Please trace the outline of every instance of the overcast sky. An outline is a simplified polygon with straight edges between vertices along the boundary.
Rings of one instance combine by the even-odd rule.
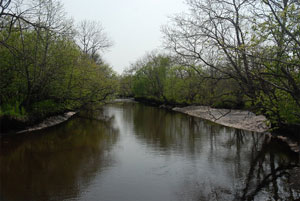
[[[120,73],[127,67],[145,54],[155,49],[159,49],[162,43],[162,35],[160,31],[162,25],[166,24],[168,21],[168,16],[185,11],[186,8],[184,0],[62,0],[67,14],[77,22],[85,19],[90,20],[96,20],[101,22],[109,37],[113,40],[114,44],[110,51],[105,53],[104,57],[107,62],[113,66],[114,70]]]

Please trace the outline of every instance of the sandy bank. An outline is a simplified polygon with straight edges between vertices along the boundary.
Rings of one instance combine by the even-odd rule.
[[[67,112],[62,115],[53,116],[46,119],[40,123],[32,127],[30,127],[24,130],[17,132],[18,133],[22,133],[34,131],[43,129],[49,127],[57,125],[65,121],[66,121],[74,115],[77,113],[75,112]]]
[[[224,109],[218,109],[212,108],[205,106],[189,106],[187,107],[180,108],[176,107],[172,110],[180,112],[193,116],[205,119],[222,125],[235,128],[240,129],[257,132],[266,132],[269,128],[267,125],[267,120],[265,116],[261,115],[255,115],[254,113],[247,111],[240,110]]]

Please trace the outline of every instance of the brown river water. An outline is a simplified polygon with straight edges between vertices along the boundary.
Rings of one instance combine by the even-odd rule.
[[[84,112],[62,124],[42,130],[14,136],[0,138],[0,201],[7,201],[138,201],[179,201],[218,200],[295,200],[300,198],[300,192],[298,184],[293,182],[299,163],[299,155],[291,151],[287,145],[266,135],[224,127],[187,115],[136,103],[127,102],[108,105],[99,110],[91,112]]]

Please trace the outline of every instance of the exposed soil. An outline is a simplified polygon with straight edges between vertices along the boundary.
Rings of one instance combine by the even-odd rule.
[[[174,111],[176,111],[193,116],[208,120],[216,123],[222,125],[234,128],[246,130],[255,132],[264,133],[268,135],[273,138],[280,139],[278,140],[285,142],[289,146],[291,150],[297,153],[300,153],[300,145],[299,140],[292,139],[292,138],[280,135],[274,135],[269,133],[268,130],[271,128],[267,124],[267,118],[262,115],[256,115],[253,113],[248,111],[228,109],[218,109],[205,106],[189,106],[180,108],[178,107],[173,108]]]
[[[18,133],[22,133],[34,131],[39,130],[56,125],[61,123],[67,120],[76,114],[76,112],[67,112],[61,115],[53,116],[46,119],[40,123],[36,125],[25,129],[17,132]]]
[[[205,106],[189,106],[187,107],[180,108],[176,107],[172,110],[180,112],[193,116],[205,119],[222,125],[235,128],[240,129],[257,132],[266,132],[269,128],[267,125],[267,119],[265,116],[261,115],[256,115],[253,113],[248,111],[228,109],[217,109]]]

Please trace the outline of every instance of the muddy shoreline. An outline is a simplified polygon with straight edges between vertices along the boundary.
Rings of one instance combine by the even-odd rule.
[[[61,115],[58,115],[47,118],[40,123],[36,125],[32,126],[20,131],[16,132],[18,134],[39,130],[50,127],[57,125],[66,121],[76,114],[78,112],[67,112]]]
[[[17,123],[17,125],[13,128],[9,128],[13,126],[8,127],[6,132],[1,131],[0,136],[8,136],[12,135],[23,134],[29,132],[35,131],[43,129],[57,125],[66,121],[76,114],[78,113],[74,111],[70,111],[57,115],[51,116],[44,119],[40,122],[36,124],[31,125],[27,125],[27,123],[25,122],[17,121],[13,119],[12,119],[10,123],[9,120],[6,120],[6,122],[1,122],[2,124],[8,122],[11,124]],[[2,125],[3,127],[6,125]]]
[[[276,138],[288,144],[291,149],[295,152],[300,152],[299,140],[295,140],[285,136],[279,135],[274,135],[269,132],[270,128],[268,125],[268,121],[266,117],[262,115],[256,115],[249,111],[230,109],[219,109],[213,108],[206,106],[181,106],[177,107],[173,105],[160,104],[151,102],[153,103],[149,105],[161,108],[167,109],[173,111],[183,113],[192,116],[210,121],[228,127],[256,132],[268,135],[271,137]],[[12,132],[5,133],[1,133],[0,137],[10,135],[21,134],[34,131],[43,129],[57,125],[66,121],[79,112],[70,112],[70,111],[62,114],[49,117],[39,123],[32,126],[28,126],[21,129],[17,129]],[[116,99],[108,103],[133,102],[140,102],[148,105],[148,102],[138,100],[131,98],[125,99]]]
[[[187,114],[191,116],[197,117],[214,122],[215,123],[233,128],[246,130],[261,133],[266,132],[270,129],[269,125],[268,120],[265,116],[261,115],[256,115],[249,111],[234,109],[226,109],[212,108],[208,106],[193,106],[185,104],[167,103],[156,100],[144,98],[136,98],[131,100],[153,106]]]
[[[237,129],[245,130],[260,133],[268,136],[271,138],[277,139],[286,143],[290,148],[293,152],[300,153],[300,140],[299,135],[295,136],[287,130],[282,131],[278,133],[271,132],[270,124],[268,120],[265,116],[261,115],[257,115],[252,112],[243,110],[231,109],[223,109],[213,108],[206,106],[193,106],[182,104],[183,105],[174,104],[170,104],[143,98],[136,99],[130,99],[132,100],[156,107],[162,108],[181,113],[206,120],[225,126]]]
[[[267,135],[271,138],[274,138],[284,142],[288,145],[293,152],[300,153],[300,146],[299,139],[294,139],[281,135],[275,135],[269,132],[270,128],[268,125],[268,121],[266,117],[262,115],[256,115],[253,113],[248,111],[228,109],[220,109],[212,108],[205,106],[189,106],[181,108],[176,107],[171,110],[183,113],[192,116],[207,120],[221,125],[244,130],[260,133]]]
[[[234,128],[239,129],[262,133],[269,131],[268,121],[266,117],[262,115],[256,115],[249,111],[229,109],[219,109],[213,108],[206,106],[188,106],[183,108],[176,107],[171,110],[179,112],[186,114],[208,120],[218,124]]]

